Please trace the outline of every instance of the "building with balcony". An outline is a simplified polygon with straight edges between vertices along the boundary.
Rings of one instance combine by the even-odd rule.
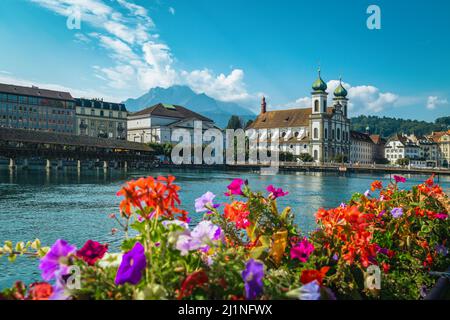
[[[0,127],[47,131],[74,134],[76,130],[75,125],[76,121],[75,114],[75,101],[70,93],[39,88],[34,86],[28,87],[0,83]]]
[[[126,139],[127,129],[127,117],[128,113],[124,104],[107,102],[97,99],[90,99],[76,98],[76,134],[78,135],[94,137],[118,139]]]

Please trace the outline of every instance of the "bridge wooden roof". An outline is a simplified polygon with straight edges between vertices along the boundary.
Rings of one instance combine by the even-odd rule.
[[[99,138],[60,133],[32,130],[5,128],[0,128],[0,141],[7,141],[31,143],[37,143],[61,145],[94,147],[108,149],[122,149],[127,150],[151,152],[154,149],[145,144],[123,140],[103,138]]]

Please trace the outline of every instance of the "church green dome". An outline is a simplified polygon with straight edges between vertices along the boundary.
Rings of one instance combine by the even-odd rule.
[[[335,89],[334,93],[335,97],[339,97],[344,98],[346,97],[348,93],[346,89],[343,86],[341,80],[339,86]]]
[[[312,88],[315,91],[321,91],[325,92],[327,88],[327,86],[326,84],[322,79],[320,75],[320,69],[319,71],[319,75],[317,80],[313,83]]]

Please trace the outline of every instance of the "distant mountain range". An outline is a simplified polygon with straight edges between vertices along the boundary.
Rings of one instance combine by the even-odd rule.
[[[158,87],[150,89],[147,93],[136,99],[129,99],[124,102],[128,110],[132,112],[138,111],[154,105],[158,103],[163,103],[179,105],[186,107],[215,121],[217,126],[225,128],[231,115],[239,115],[245,122],[250,119],[254,119],[256,116],[253,111],[236,103],[219,101],[203,93],[199,94],[195,93],[189,86],[176,85],[168,88],[164,88]]]

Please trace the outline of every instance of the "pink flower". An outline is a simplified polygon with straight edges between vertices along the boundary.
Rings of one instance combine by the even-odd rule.
[[[402,176],[394,175],[394,179],[396,183],[404,183],[406,182],[406,178],[405,178]]]
[[[439,213],[435,215],[435,218],[438,219],[444,220],[448,218],[448,215],[445,213]]]
[[[244,180],[237,178],[239,179],[234,179],[228,187],[227,186],[228,192],[225,193],[226,196],[235,195],[243,195],[241,188],[244,183]]]
[[[314,245],[310,242],[309,242],[307,238],[305,238],[295,246],[291,248],[290,255],[291,255],[291,259],[295,259],[296,258],[301,262],[306,262],[311,254],[314,250]]]
[[[278,188],[278,189],[273,186],[274,185],[269,185],[266,189],[271,195],[274,199],[277,199],[279,197],[283,197],[289,194],[289,192],[285,192],[281,189],[283,188]]]

